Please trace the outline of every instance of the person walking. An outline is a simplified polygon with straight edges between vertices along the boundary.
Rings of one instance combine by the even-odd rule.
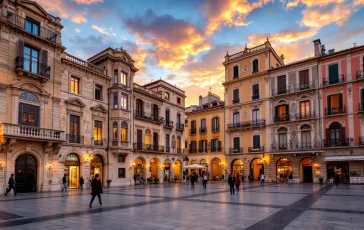
[[[15,181],[14,177],[16,176],[13,174],[11,174],[11,178],[10,176],[8,183],[9,187],[5,193],[5,196],[7,196],[7,195],[11,190],[12,188],[15,196],[16,196]]]
[[[265,177],[263,172],[260,177],[261,183],[261,185],[264,185],[264,179]]]
[[[288,177],[288,185],[291,185],[292,187],[293,177],[291,172]]]
[[[62,193],[63,191],[67,192],[67,185],[68,187],[67,182],[66,174],[64,174],[64,177],[62,179],[63,187],[61,191]]]
[[[81,177],[79,181],[81,189],[83,189],[84,179],[81,175]]]
[[[99,202],[101,206],[105,204],[102,203],[101,197],[101,193],[103,193],[102,187],[101,184],[99,177],[99,174],[96,174],[95,177],[91,183],[91,188],[92,192],[91,193],[92,197],[90,201],[89,207],[92,208],[92,204],[96,196],[98,197]]]
[[[338,174],[337,175],[336,173],[334,182],[336,186],[338,186],[340,181],[340,178]]]
[[[207,174],[204,174],[203,177],[203,183],[202,181],[203,185],[203,188],[206,189],[207,185],[206,187],[208,179],[208,178]]]
[[[234,193],[234,189],[235,191],[234,186],[235,182],[235,178],[232,173],[231,173],[228,179],[228,183],[230,187],[230,194],[233,195]]]
[[[239,191],[239,187],[241,183],[241,177],[240,179],[239,175],[237,175],[235,184],[236,190],[238,193]]]
[[[197,174],[193,173],[190,179],[191,183],[191,189],[194,189],[194,184],[196,179],[196,175]]]
[[[242,175],[241,180],[242,183],[245,183],[245,177],[246,176]]]

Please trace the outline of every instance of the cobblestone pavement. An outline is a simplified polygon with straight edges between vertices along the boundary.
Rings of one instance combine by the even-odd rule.
[[[102,195],[104,206],[99,206],[97,197],[91,210],[88,206],[90,195],[88,190],[77,190],[69,191],[67,196],[59,192],[45,193],[20,194],[16,197],[10,195],[0,197],[0,229],[78,229],[178,229],[326,229],[364,229],[364,185],[341,185],[337,186],[310,184],[295,184],[291,186],[284,184],[268,184],[261,186],[257,183],[245,183],[238,194],[230,195],[226,182],[208,183],[207,189],[203,190],[201,184],[190,190],[189,184],[175,184],[143,185],[106,189]]]

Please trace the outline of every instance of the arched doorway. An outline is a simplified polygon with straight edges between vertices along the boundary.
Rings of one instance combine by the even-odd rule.
[[[140,158],[137,158],[135,161],[134,171],[134,175],[136,180],[135,181],[136,184],[141,182],[139,180],[140,176],[143,176],[145,178],[146,175],[145,174],[144,166],[145,164],[144,160]]]
[[[171,180],[171,165],[172,161],[170,159],[166,159],[164,163],[163,171],[164,181],[166,182]]]
[[[64,165],[64,172],[66,175],[69,187],[70,188],[78,188],[79,186],[79,179],[80,175],[79,174],[80,170],[79,169],[80,165],[80,161],[78,156],[76,154],[72,153],[71,153],[66,156],[66,157]]]
[[[235,177],[238,173],[240,175],[244,175],[244,162],[241,160],[234,160],[232,163],[232,171]]]
[[[203,176],[204,173],[207,173],[208,164],[206,160],[204,159],[203,159],[200,161],[200,165],[204,166],[207,168],[199,169],[199,175],[202,176]]]
[[[304,158],[301,162],[301,169],[300,167],[301,173],[301,181],[305,183],[312,183],[313,181],[313,162],[311,158]]]
[[[264,174],[264,163],[262,159],[256,159],[258,158],[251,160],[250,169],[250,173],[254,181],[259,181],[260,176],[263,172]]]
[[[176,180],[180,180],[182,179],[181,176],[182,166],[181,162],[177,160],[176,162],[175,160],[174,169],[174,177],[178,179]]]
[[[285,158],[282,158],[277,161],[277,180],[280,180],[282,182],[286,181],[290,173],[292,173],[292,168],[293,170],[292,163],[289,159]]]
[[[220,180],[222,177],[222,169],[221,160],[217,158],[213,159],[211,167],[211,175],[213,180]]]
[[[91,160],[90,173],[91,176],[96,176],[94,175],[99,174],[99,176],[101,184],[103,184],[103,160],[101,156],[97,154],[93,156]]]
[[[15,174],[16,188],[17,192],[21,193],[28,192],[36,192],[37,186],[37,161],[35,157],[33,155],[29,154],[23,154],[19,156],[18,157],[15,162]]]
[[[150,163],[150,177],[151,177],[153,181],[155,177],[160,179],[159,176],[159,168],[160,164],[158,159],[157,158],[153,158]]]

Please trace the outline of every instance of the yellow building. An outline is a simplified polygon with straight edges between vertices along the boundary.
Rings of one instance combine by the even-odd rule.
[[[258,180],[259,175],[264,171],[264,166],[269,163],[269,155],[265,154],[266,138],[269,135],[265,117],[269,114],[269,86],[268,69],[275,68],[284,65],[283,60],[283,56],[279,57],[272,47],[268,39],[264,44],[251,48],[246,47],[243,51],[232,55],[226,54],[224,63],[225,69],[225,81],[223,85],[225,88],[225,119],[226,123],[225,148],[227,172],[248,176],[250,174],[254,180]]]
[[[186,118],[185,123],[186,148],[185,155],[187,156],[185,164],[198,164],[207,166],[206,170],[202,168],[196,172],[200,175],[202,175],[204,171],[210,174],[210,180],[220,180],[225,173],[225,161],[223,145],[224,147],[224,103],[218,96],[210,92],[205,97],[199,96],[199,106],[191,106],[186,108],[185,113]],[[189,170],[190,173],[195,170]]]

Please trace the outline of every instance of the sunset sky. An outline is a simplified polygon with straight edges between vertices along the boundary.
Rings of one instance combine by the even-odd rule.
[[[139,71],[136,76],[136,82],[142,84],[161,78],[185,90],[187,96],[186,105],[198,104],[198,95],[205,95],[211,86],[213,92],[223,97],[223,88],[221,84],[224,78],[224,69],[222,63],[227,51],[232,54],[242,50],[246,44],[250,47],[263,43],[267,36],[278,54],[284,54],[286,63],[313,55],[313,40],[320,38],[327,50],[335,48],[337,50],[352,47],[354,42],[358,45],[364,45],[364,0],[256,0],[252,1],[241,0],[108,0],[37,0],[39,4],[52,14],[61,18],[64,26],[62,37],[63,46],[67,47],[66,52],[84,59],[90,57],[108,47],[126,49],[132,56]]]

